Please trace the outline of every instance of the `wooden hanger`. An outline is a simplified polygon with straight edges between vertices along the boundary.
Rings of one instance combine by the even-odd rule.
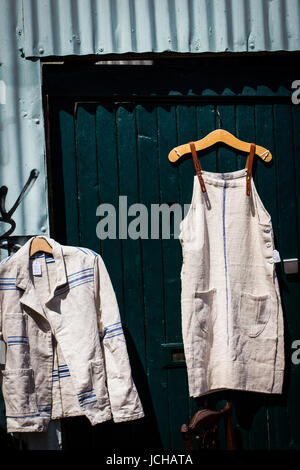
[[[222,142],[231,147],[243,152],[249,153],[250,151],[251,143],[246,142],[239,139],[227,131],[223,129],[216,129],[200,140],[194,142],[196,151],[203,150],[208,148],[219,142]],[[184,155],[191,152],[190,145],[189,143],[178,146],[170,152],[168,157],[171,162],[175,162]],[[272,155],[270,151],[262,146],[256,145],[255,154],[267,162],[272,161]]]
[[[49,254],[53,254],[53,250],[51,246],[44,237],[36,237],[32,240],[30,250],[30,256],[32,256],[39,251],[42,251]]]

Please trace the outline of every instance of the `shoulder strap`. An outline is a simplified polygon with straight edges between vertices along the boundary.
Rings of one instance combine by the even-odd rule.
[[[193,160],[195,168],[196,173],[198,177],[201,188],[203,193],[207,192],[206,191],[205,183],[204,183],[202,175],[202,168],[196,152],[195,146],[194,142],[190,142],[190,147]]]
[[[251,178],[252,169],[256,146],[255,144],[251,143],[250,150],[250,152],[247,158],[245,168],[247,169],[246,184],[246,192],[247,196],[250,196]]]

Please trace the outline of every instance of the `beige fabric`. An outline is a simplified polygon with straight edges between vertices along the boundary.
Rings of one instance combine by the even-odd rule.
[[[190,396],[196,397],[221,389],[232,389],[281,394],[284,368],[283,315],[273,256],[274,242],[271,218],[261,202],[252,179],[250,196],[246,195],[246,169],[234,172],[222,174],[203,171],[202,175],[206,186],[207,193],[202,193],[197,177],[194,177],[194,184],[192,202],[188,212],[181,224],[179,238],[182,246],[183,262],[181,274],[182,286],[182,330],[188,375]]]
[[[61,245],[51,238],[45,237],[53,249],[53,257],[38,252],[33,259],[28,256],[32,237],[16,254],[3,260],[0,265],[0,281],[1,333],[6,344],[6,362],[2,386],[6,410],[8,432],[27,432],[46,431],[49,420],[85,414],[93,425],[112,419],[116,422],[138,419],[145,415],[133,380],[116,297],[107,271],[100,255],[88,249]],[[39,263],[41,274],[33,275],[33,265]]]

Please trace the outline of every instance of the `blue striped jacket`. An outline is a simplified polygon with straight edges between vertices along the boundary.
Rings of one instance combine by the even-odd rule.
[[[107,271],[101,256],[87,248],[63,246],[50,237],[44,237],[52,247],[52,255],[39,252],[30,258],[30,248],[33,237],[16,253],[0,262],[0,334],[6,346],[6,363],[2,375],[2,388],[5,404],[8,432],[41,432],[46,430],[50,419],[57,419],[69,416],[85,415],[93,425],[112,419],[116,422],[134,420],[144,416],[143,408],[135,385],[132,378],[131,369],[116,297]]]

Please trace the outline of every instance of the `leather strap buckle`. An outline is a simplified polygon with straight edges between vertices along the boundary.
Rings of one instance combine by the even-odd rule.
[[[250,152],[247,158],[246,164],[245,168],[247,169],[246,182],[246,192],[247,196],[250,196],[251,182],[251,178],[253,161],[255,153],[256,145],[252,143],[251,142],[250,151]]]
[[[206,191],[206,189],[204,181],[202,175],[202,168],[197,155],[194,142],[190,142],[190,147],[193,160],[195,168],[196,173],[198,177],[199,182],[201,187],[202,192],[205,193]]]

